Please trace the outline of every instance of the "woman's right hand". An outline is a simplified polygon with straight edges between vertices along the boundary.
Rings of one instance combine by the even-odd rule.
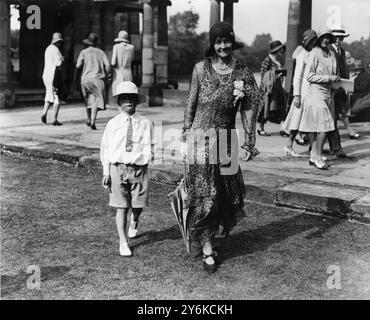
[[[111,183],[111,179],[110,175],[105,175],[102,180],[102,184],[103,188],[107,188],[110,187]]]
[[[331,76],[330,79],[332,82],[337,82],[341,81],[341,77],[339,76]]]
[[[293,103],[293,104],[296,108],[300,108],[301,104],[301,97],[299,96],[294,96]]]

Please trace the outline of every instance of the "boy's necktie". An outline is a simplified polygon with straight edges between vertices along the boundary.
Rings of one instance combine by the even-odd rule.
[[[126,148],[125,147],[126,152],[131,152],[133,147],[133,143],[132,138],[133,134],[132,121],[130,116],[128,119],[128,122],[129,120],[127,131]]]

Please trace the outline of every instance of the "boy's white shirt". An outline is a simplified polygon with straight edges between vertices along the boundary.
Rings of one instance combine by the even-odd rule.
[[[103,175],[109,175],[110,165],[116,163],[143,165],[149,164],[152,156],[151,150],[154,143],[153,138],[154,133],[153,123],[147,118],[136,113],[131,116],[133,133],[132,139],[133,143],[133,147],[131,152],[126,152],[127,130],[129,121],[129,117],[126,113],[122,112],[108,122],[103,135],[101,143],[100,156],[103,167]]]

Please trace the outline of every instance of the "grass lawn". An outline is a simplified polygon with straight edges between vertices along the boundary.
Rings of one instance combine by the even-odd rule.
[[[200,261],[189,258],[186,254],[181,236],[168,203],[167,195],[174,187],[155,183],[150,184],[150,206],[144,211],[139,227],[139,237],[130,242],[135,256],[129,258],[119,257],[114,210],[108,207],[108,194],[100,187],[101,172],[92,172],[62,164],[6,155],[1,156],[1,299],[223,299],[370,299],[370,226],[307,214],[302,212],[249,203],[246,206],[247,215],[233,231],[229,239],[217,244],[223,261],[217,273],[210,276],[204,272]],[[41,289],[27,290],[27,269],[32,264],[41,268]],[[327,268],[332,265],[340,267],[340,290],[329,289]]]

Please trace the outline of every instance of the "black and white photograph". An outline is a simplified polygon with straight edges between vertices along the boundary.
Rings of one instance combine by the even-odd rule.
[[[0,300],[109,300],[133,302],[125,309],[137,319],[212,316],[230,319],[237,313],[236,301],[269,300],[370,300],[370,0],[0,0],[0,275]]]

